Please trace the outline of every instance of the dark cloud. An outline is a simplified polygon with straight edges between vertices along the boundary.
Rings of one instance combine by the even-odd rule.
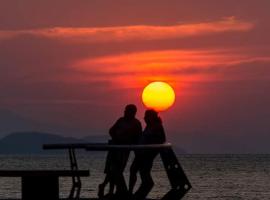
[[[38,1],[34,0],[18,1],[7,1],[0,1],[0,107],[13,110],[24,116],[40,121],[78,129],[81,135],[100,132],[105,133],[116,118],[120,116],[126,103],[137,103],[139,110],[138,117],[143,120],[143,107],[140,97],[144,84],[156,75],[164,75],[175,84],[177,98],[174,107],[161,115],[169,137],[191,152],[270,152],[265,141],[269,140],[267,133],[270,129],[269,124],[270,81],[269,54],[270,15],[268,11],[270,4],[269,0],[238,0],[219,1],[213,0],[199,1],[195,0],[183,1],[176,0],[164,1],[151,0],[145,1],[121,0],[75,1]],[[225,31],[219,26],[219,32],[210,30],[211,34],[199,34],[188,33],[191,29],[186,30],[187,37],[182,37],[181,31],[173,33],[166,31],[185,25],[217,22],[225,18],[231,28],[242,24],[250,26],[241,29]],[[94,42],[85,41],[88,39],[77,33],[83,27],[90,31],[99,26],[99,33],[107,29],[106,43],[91,38]],[[137,26],[153,30],[160,34],[165,30],[166,34],[151,40],[146,40],[141,30],[134,36],[131,28]],[[64,34],[60,38],[50,31],[60,30],[56,28],[63,27],[62,31],[70,30],[69,35],[75,35],[79,40]],[[114,33],[124,30],[127,40],[119,40],[120,36]],[[146,74],[144,82],[136,79]],[[82,68],[81,63],[85,64]]]
[[[173,24],[179,22],[190,22],[200,20],[213,20],[228,16],[237,16],[255,20],[262,19],[269,17],[268,11],[269,5],[269,0],[260,0],[256,1],[250,0],[240,0],[236,2],[233,0],[218,2],[214,0],[206,0],[202,2],[195,0],[170,0],[165,2],[164,0],[148,0],[147,2],[128,0],[119,0],[79,1],[65,0],[51,1],[53,0],[43,1],[30,0],[22,1],[16,1],[2,0],[0,8],[0,29],[18,29],[33,28],[63,26],[82,27],[96,26],[100,27],[107,26],[131,25],[144,24],[164,25]]]

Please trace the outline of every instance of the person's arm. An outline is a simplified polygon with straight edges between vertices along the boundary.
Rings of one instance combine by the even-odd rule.
[[[117,120],[113,126],[109,129],[109,133],[113,140],[117,135],[117,130],[119,129],[119,125],[121,118]]]
[[[137,132],[136,139],[136,144],[139,144],[141,140],[143,133],[142,126],[140,122],[138,121],[137,129],[136,134]]]
[[[165,143],[166,141],[166,135],[163,127],[161,124],[160,132],[159,136],[160,134],[160,143]]]
[[[149,136],[149,139],[153,142],[151,143],[158,144],[162,144],[166,142],[166,138],[164,129],[162,125],[159,125],[154,128]]]

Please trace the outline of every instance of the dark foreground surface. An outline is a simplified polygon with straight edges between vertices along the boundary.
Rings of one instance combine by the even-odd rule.
[[[92,198],[80,198],[80,200],[100,200],[96,198],[94,198],[90,199]],[[1,200],[21,200],[19,199],[0,199]],[[71,199],[67,199],[63,198],[64,199],[58,199],[61,200],[69,200]],[[155,200],[153,199],[146,199],[149,200]]]
[[[270,200],[270,155],[179,155],[178,157],[193,187],[189,193],[182,200]],[[0,156],[0,170],[9,169],[9,170],[40,169],[69,169],[69,163],[67,154],[59,155],[44,156],[36,155],[28,156],[4,155]],[[98,153],[94,154],[78,154],[78,160],[80,165],[80,169],[85,170],[90,169],[90,177],[83,177],[83,185],[81,197],[87,199],[96,198],[98,185],[103,180],[104,176],[103,172],[105,157],[105,153]],[[158,199],[164,195],[170,188],[164,169],[158,159],[157,159],[152,172],[153,177],[155,181],[155,185],[149,197],[153,199]],[[21,185],[19,178],[3,178],[0,178],[0,199],[21,199],[20,191]],[[60,178],[60,194],[61,198],[66,198],[70,190],[71,182],[70,178]],[[127,166],[126,177],[128,181],[128,172],[129,166]]]
[[[80,200],[98,200],[100,199],[94,198],[80,198]],[[22,200],[20,199],[0,199],[1,200]],[[63,199],[58,199],[61,200],[69,200],[71,199],[61,198]],[[153,199],[146,199],[149,200],[155,200]]]

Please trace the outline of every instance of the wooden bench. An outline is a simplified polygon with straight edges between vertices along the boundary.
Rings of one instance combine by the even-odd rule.
[[[0,170],[0,177],[21,177],[21,188],[22,200],[59,200],[59,177],[84,177],[89,176],[89,170],[78,170],[74,171],[70,170]]]

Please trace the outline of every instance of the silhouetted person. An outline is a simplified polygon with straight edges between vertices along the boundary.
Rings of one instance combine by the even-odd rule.
[[[115,158],[115,153],[113,151],[109,151],[107,155],[106,160],[104,172],[106,175],[104,181],[99,186],[98,192],[98,196],[99,198],[103,198],[104,196],[104,190],[107,184],[109,184],[109,191],[107,195],[105,196],[110,197],[112,197],[114,192],[115,184],[113,176],[113,166]],[[108,144],[113,144],[113,140],[109,140]]]
[[[135,184],[137,180],[137,173],[140,173],[141,180],[141,184],[139,188],[134,195],[134,199],[138,200],[145,199],[148,194],[151,190],[153,188],[154,184],[153,180],[151,176],[151,171],[155,157],[158,155],[158,151],[154,150],[139,150],[135,152],[135,157],[130,169],[129,191],[132,195]],[[165,142],[166,138],[163,126],[162,127],[162,122],[156,111],[152,110],[146,110],[144,119],[146,123],[146,128],[144,129],[140,144],[161,144]]]
[[[124,116],[118,119],[114,125],[110,128],[109,133],[112,139],[113,144],[123,145],[132,144],[137,144],[142,134],[142,127],[140,121],[137,119],[135,117],[137,110],[136,105],[130,104],[125,107]],[[104,189],[105,185],[110,182],[112,187],[114,184],[116,187],[116,195],[120,198],[124,196],[128,193],[127,187],[124,179],[123,172],[126,166],[128,159],[130,151],[110,151],[108,154],[106,163],[105,172],[107,174],[105,178],[104,183],[100,184],[99,189],[99,196],[102,196]],[[110,188],[110,192],[113,193],[113,188]]]

